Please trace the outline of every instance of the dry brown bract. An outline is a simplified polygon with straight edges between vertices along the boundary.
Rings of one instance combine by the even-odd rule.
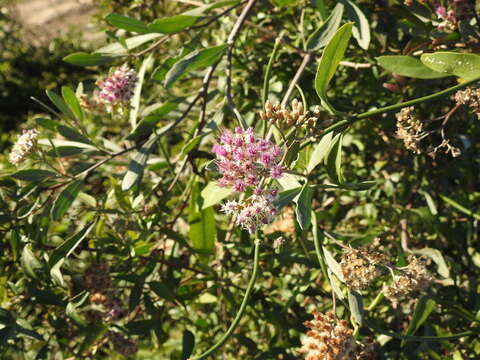
[[[469,106],[476,115],[480,118],[480,88],[473,88],[469,87],[464,90],[459,91],[455,94],[454,98],[457,103]]]
[[[360,290],[366,288],[374,279],[378,277],[381,273],[375,265],[381,263],[384,258],[383,254],[377,250],[379,245],[378,238],[370,245],[360,249],[354,249],[346,250],[342,256],[340,264],[344,280],[348,287],[353,290]]]
[[[346,320],[337,320],[332,312],[327,312],[325,315],[314,311],[314,320],[305,322],[304,325],[310,329],[307,333],[307,337],[302,341],[302,345],[300,352],[306,353],[306,360],[348,360],[352,358],[355,347],[355,342],[353,336],[353,331],[347,325]]]
[[[402,108],[400,112],[396,114],[397,122],[397,131],[396,133],[400,139],[402,139],[406,148],[411,151],[418,154],[421,153],[420,142],[427,134],[423,131],[423,125],[421,121],[415,116],[413,114],[414,107],[405,107],[407,108]]]
[[[383,291],[386,297],[395,305],[403,298],[414,292],[423,290],[432,282],[432,278],[422,261],[412,255],[409,259],[409,263],[406,269],[402,270],[401,274],[395,277],[392,284],[384,287]]]

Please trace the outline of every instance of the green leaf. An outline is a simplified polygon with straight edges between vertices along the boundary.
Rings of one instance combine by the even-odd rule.
[[[123,44],[119,42],[112,43],[101,48],[97,49],[95,53],[108,56],[108,55],[119,56],[128,55],[129,51],[138,47],[148,42],[158,38],[162,36],[161,34],[142,34],[125,39]]]
[[[427,319],[436,306],[436,301],[428,296],[422,296],[418,301],[413,314],[412,319],[409,325],[405,334],[407,336],[413,335],[418,329]]]
[[[450,75],[439,72],[433,70],[425,65],[417,58],[412,56],[398,55],[392,55],[388,56],[381,56],[376,58],[379,65],[388,71],[392,72],[399,75],[408,77],[424,79],[432,79],[445,77]]]
[[[73,65],[82,66],[94,66],[107,64],[115,60],[115,57],[102,55],[96,53],[90,54],[83,52],[78,52],[69,55],[63,58],[63,62],[64,61]]]
[[[169,89],[173,83],[186,74],[192,71],[202,68],[207,67],[213,64],[222,57],[226,49],[226,45],[222,45],[214,47],[198,50],[196,50],[188,54],[180,60],[173,65],[166,75],[165,82],[165,87]]]
[[[78,132],[78,131],[70,127],[62,125],[59,125],[58,128],[59,133],[67,139],[76,142],[78,142],[86,144],[92,144],[91,140],[86,137]]]
[[[12,174],[12,177],[16,179],[31,182],[35,182],[43,180],[47,178],[56,176],[57,175],[53,172],[47,170],[37,169],[29,169],[25,170],[22,170]]]
[[[166,119],[166,115],[178,107],[178,103],[172,102],[167,102],[159,108],[152,113],[147,116],[139,122],[137,126],[127,138],[127,140],[137,140],[143,137],[143,136],[150,135],[152,131],[158,123],[162,120]]]
[[[141,148],[134,156],[130,163],[127,171],[122,181],[121,190],[125,191],[129,190],[135,183],[139,182],[143,175],[144,169],[148,158],[150,153],[153,149],[155,144],[159,138],[160,135],[152,134],[150,138]]]
[[[46,89],[46,93],[49,98],[62,113],[67,117],[73,120],[77,120],[73,112],[62,98],[54,92]]]
[[[345,5],[345,9],[346,15],[349,19],[353,21],[355,25],[353,26],[352,33],[357,42],[361,48],[367,50],[371,39],[370,29],[368,20],[362,11],[358,7],[355,3],[350,0],[340,0]]]
[[[317,71],[315,81],[315,88],[317,93],[321,100],[323,105],[329,112],[334,113],[336,112],[327,100],[326,93],[328,85],[336,71],[339,63],[343,58],[352,33],[352,22],[344,25],[339,29],[337,31],[333,37],[329,42],[323,51]]]
[[[6,309],[2,308],[0,308],[0,324],[5,325],[13,325],[15,322],[15,318],[12,314],[11,312]]]
[[[342,167],[342,144],[343,134],[339,133],[333,138],[331,147],[328,154],[325,159],[326,163],[326,167],[327,173],[331,180],[338,184],[342,184],[344,181]]]
[[[307,183],[303,185],[303,186],[298,196],[295,200],[296,206],[296,217],[300,227],[305,232],[309,227],[311,223],[311,219],[312,201],[313,193]]]
[[[195,338],[193,333],[188,330],[185,330],[182,337],[182,355],[181,359],[184,360],[188,360],[192,353],[195,345]]]
[[[42,265],[38,259],[36,258],[31,249],[31,245],[27,244],[23,248],[20,261],[24,273],[28,276],[35,279],[37,278],[37,273],[42,267]]]
[[[61,260],[65,260],[87,236],[93,228],[96,222],[92,222],[83,229],[69,239],[64,242],[56,248],[53,251],[50,257],[49,262],[49,266],[52,267]]]
[[[214,211],[212,207],[202,209],[202,199],[200,195],[199,184],[198,182],[194,183],[192,191],[188,217],[189,227],[189,237],[193,247],[199,254],[200,261],[204,264],[208,262],[209,257],[214,253],[214,248],[216,236],[216,227],[214,215]]]
[[[83,327],[87,326],[87,322],[83,319],[80,316],[80,315],[77,310],[79,308],[85,303],[88,298],[90,294],[88,291],[82,291],[70,300],[67,305],[64,313],[78,325]]]
[[[344,5],[338,2],[325,22],[313,33],[312,33],[307,42],[307,49],[311,51],[315,51],[320,49],[324,47],[333,37],[338,29],[340,25],[344,10]]]
[[[64,284],[63,276],[60,269],[64,262],[63,259],[59,261],[50,269],[50,275],[54,284],[59,286],[63,288]]]
[[[90,324],[84,331],[85,337],[80,346],[78,352],[80,354],[87,352],[92,346],[95,342],[101,338],[108,332],[109,328],[107,325],[98,323],[94,324]]]
[[[420,59],[424,64],[433,70],[448,75],[455,75],[467,81],[479,78],[480,70],[480,55],[468,53],[442,52],[435,52],[437,53],[423,54]]]
[[[202,209],[205,209],[219,203],[221,201],[230,195],[234,192],[232,188],[219,187],[216,182],[209,182],[205,188],[201,191],[201,195],[203,202]]]
[[[54,120],[46,118],[36,118],[35,121],[38,125],[43,127],[47,129],[52,131],[56,131],[58,126],[60,126],[60,123]]]
[[[320,141],[313,149],[312,153],[311,153],[309,162],[307,166],[307,172],[310,173],[317,165],[321,163],[323,159],[326,155],[331,147],[333,136],[333,132],[329,132],[322,137]]]
[[[109,23],[117,28],[132,32],[142,33],[146,33],[150,32],[150,31],[146,24],[136,19],[126,16],[115,13],[111,13],[104,19]]]
[[[61,146],[53,148],[46,153],[48,156],[56,158],[65,157],[76,155],[80,154],[85,151],[85,148],[78,147],[74,146]]]
[[[303,188],[301,186],[294,188],[283,191],[279,193],[278,197],[274,202],[275,207],[279,210],[291,203],[295,198],[299,195]]]
[[[363,324],[364,308],[363,298],[361,294],[356,291],[350,291],[349,289],[348,294],[348,299],[350,311],[354,319],[357,323],[357,324],[361,326]]]
[[[140,105],[141,95],[142,88],[146,71],[153,66],[153,55],[151,54],[144,59],[141,66],[137,76],[137,81],[135,86],[134,93],[130,101],[130,106],[129,117],[130,123],[133,128],[137,125],[137,117]]]
[[[341,281],[344,282],[343,274],[341,270],[340,264],[335,260],[333,256],[330,252],[326,247],[322,247],[325,258],[326,263],[331,272]]]
[[[55,201],[52,211],[52,218],[57,221],[61,219],[68,210],[77,196],[79,192],[83,186],[83,181],[74,181],[65,188],[59,195]]]
[[[171,302],[175,302],[176,296],[175,298],[175,293],[166,285],[163,283],[159,281],[153,281],[149,283],[149,287],[160,297],[166,300]]]
[[[169,17],[156,20],[148,25],[148,29],[152,32],[156,32],[166,34],[170,34],[179,32],[195,24],[199,17],[200,16],[184,15],[178,15]]]
[[[79,102],[74,91],[68,87],[63,85],[62,90],[62,95],[63,99],[75,117],[75,118],[79,120],[83,120],[83,112]]]

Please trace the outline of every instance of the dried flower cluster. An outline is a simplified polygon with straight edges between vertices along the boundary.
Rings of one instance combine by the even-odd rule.
[[[134,94],[134,90],[138,79],[134,70],[129,68],[127,64],[125,64],[111,72],[107,78],[96,82],[100,89],[99,98],[104,102],[113,105],[123,102],[128,102]]]
[[[35,129],[30,130],[24,130],[22,134],[18,138],[9,156],[9,161],[14,165],[18,165],[23,162],[32,150],[35,145],[36,145],[39,132]]]
[[[314,127],[318,120],[320,115],[320,106],[316,107],[313,112],[304,109],[303,104],[296,99],[294,99],[291,104],[291,110],[289,110],[284,107],[278,102],[274,104],[267,100],[264,107],[264,111],[259,112],[262,120],[267,121],[272,124],[276,124],[280,126],[284,125],[288,127],[293,125],[297,127],[307,125],[310,127]]]
[[[476,115],[480,118],[480,88],[473,88],[469,87],[464,90],[459,91],[455,94],[454,98],[457,103],[469,106]]]
[[[351,360],[356,346],[353,336],[353,332],[347,325],[346,320],[337,320],[332,312],[327,312],[325,315],[314,311],[314,320],[305,322],[304,325],[310,329],[307,333],[306,337],[302,342],[302,346],[300,352],[306,353],[306,360]]]
[[[110,331],[107,335],[113,346],[116,352],[126,357],[134,355],[138,350],[138,346],[136,342],[116,332]]]
[[[236,216],[236,224],[253,233],[260,227],[270,223],[273,219],[277,212],[274,202],[277,196],[277,189],[267,190],[255,189],[254,194],[247,199],[240,202],[234,201],[229,201],[223,205],[222,210],[227,214]]]
[[[423,124],[417,117],[413,115],[414,107],[405,107],[407,108],[402,108],[400,112],[396,114],[397,122],[397,131],[396,133],[400,139],[402,139],[406,148],[418,154],[421,153],[420,144],[421,139],[425,137],[426,133],[423,130]]]
[[[241,192],[246,191],[248,187],[256,187],[260,182],[261,178],[268,177],[275,179],[280,178],[283,174],[284,170],[280,163],[283,152],[280,147],[274,145],[271,141],[254,137],[253,127],[243,131],[241,128],[236,128],[234,134],[228,130],[224,130],[220,138],[220,144],[214,144],[213,151],[217,157],[216,163],[222,176],[218,181],[218,185],[222,187],[233,187],[234,191]]]
[[[108,321],[117,320],[126,316],[127,312],[118,298],[115,293],[108,265],[101,261],[100,263],[92,264],[86,271],[84,276],[85,286],[91,293],[90,302],[94,305],[103,307],[101,312],[100,312],[102,319]],[[99,313],[98,311],[91,315],[95,316]]]
[[[376,265],[381,263],[385,257],[378,249],[379,243],[377,238],[373,243],[366,247],[359,249],[355,249],[351,248],[343,253],[340,264],[344,280],[347,285],[350,289],[357,290],[364,289],[376,278],[381,275],[381,272]]]
[[[461,151],[459,148],[455,147],[450,144],[450,140],[443,137],[442,142],[438,145],[434,147],[430,145],[427,151],[428,155],[432,157],[433,158],[435,158],[436,154],[439,150],[443,150],[444,154],[448,154],[450,153],[452,157],[457,157],[461,155]]]
[[[383,291],[386,297],[394,304],[396,304],[403,298],[414,292],[423,290],[432,282],[432,278],[422,261],[412,255],[408,260],[409,262],[407,267],[403,269],[401,274],[394,277],[392,284],[384,287]]]

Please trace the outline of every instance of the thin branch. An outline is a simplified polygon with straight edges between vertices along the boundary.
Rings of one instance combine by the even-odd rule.
[[[304,72],[307,66],[312,59],[313,58],[313,54],[309,52],[304,57],[302,62],[297,70],[297,71],[294,77],[290,83],[286,93],[285,94],[283,98],[281,103],[282,107],[286,105],[292,93]]]
[[[235,41],[238,36],[241,29],[248,15],[256,0],[249,0],[242,12],[238,18],[228,38],[227,43],[227,66],[226,73],[227,77],[226,92],[226,96],[228,104],[230,108],[233,112],[237,118],[242,128],[246,128],[246,124],[245,121],[235,106],[232,96],[231,90],[232,86],[232,55]]]

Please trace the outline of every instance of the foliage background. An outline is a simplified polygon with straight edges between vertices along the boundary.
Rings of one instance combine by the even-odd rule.
[[[61,60],[65,55],[79,51],[92,51],[97,44],[85,44],[78,33],[39,47],[24,43],[19,27],[3,10],[1,39],[0,123],[2,127],[0,238],[0,305],[6,312],[1,312],[0,350],[4,359],[122,358],[106,332],[115,331],[138,344],[139,352],[131,358],[184,359],[193,340],[196,354],[206,350],[226,331],[240,305],[252,268],[252,238],[221,213],[217,205],[199,213],[215,235],[215,243],[192,243],[192,216],[198,213],[199,192],[218,176],[205,169],[218,131],[208,132],[208,127],[233,128],[237,120],[225,104],[226,62],[221,60],[211,82],[206,110],[207,134],[191,146],[203,107],[199,101],[175,128],[156,142],[140,182],[128,191],[122,191],[122,180],[131,160],[128,152],[87,173],[78,196],[66,213],[56,217],[53,210],[67,177],[30,184],[13,179],[10,175],[18,170],[8,163],[8,151],[20,128],[38,127],[38,118],[52,119],[71,126],[30,100],[31,95],[51,105],[43,89],[59,91],[65,84],[75,90],[81,80],[86,95],[95,90],[95,80],[107,73],[110,64],[93,67],[76,67]],[[439,341],[401,341],[412,319],[416,299],[407,300],[395,309],[386,299],[365,315],[367,320],[360,330],[359,337],[373,336],[379,344],[377,354],[379,359],[474,359],[480,356],[478,325],[480,318],[479,282],[480,256],[478,221],[480,217],[479,129],[477,116],[464,107],[457,110],[444,129],[450,141],[463,152],[457,159],[439,152],[436,157],[411,154],[397,137],[394,113],[378,115],[353,124],[345,135],[342,159],[344,176],[351,184],[373,179],[376,185],[365,191],[315,189],[312,205],[319,228],[354,246],[366,244],[379,235],[393,263],[402,264],[409,250],[436,249],[428,267],[437,280],[426,294],[436,304],[412,336],[441,337],[473,330],[473,335]],[[218,351],[218,359],[299,359],[300,338],[313,309],[324,311],[332,308],[331,287],[316,259],[312,230],[303,232],[288,216],[263,235],[259,275],[243,319],[233,337]],[[367,51],[351,40],[344,61],[365,66],[340,65],[327,93],[335,108],[354,114],[436,92],[458,83],[455,77],[425,80],[394,75],[377,64],[377,56],[443,50],[474,52],[478,49],[478,26],[444,36],[435,31],[435,15],[416,2],[411,8],[398,1],[355,1],[369,20],[371,39]],[[265,69],[278,34],[284,39],[270,74],[270,100],[280,100],[303,60],[303,45],[334,7],[335,1],[257,1],[237,39],[233,54],[232,91],[236,105],[249,124],[258,125]],[[205,69],[194,70],[166,90],[162,77],[176,60],[197,49],[225,43],[244,4],[206,27],[176,34],[147,54],[116,59],[114,66],[127,61],[138,70],[144,63],[146,70],[138,119],[157,115],[157,129],[178,119],[199,92]],[[106,42],[131,36],[103,20],[111,11],[147,22],[193,9],[195,4],[170,1],[103,1],[91,20],[108,33]],[[99,321],[90,298],[84,298],[88,267],[101,261],[107,263],[119,305],[129,313],[117,320]],[[125,139],[133,130],[127,116],[91,111],[82,122],[95,146],[114,153],[136,143]],[[91,149],[71,157],[49,158],[54,167],[74,175],[108,157],[100,151]],[[429,130],[439,128],[435,120],[456,105],[448,96],[416,107]],[[91,230],[62,264],[60,275],[53,270],[51,256],[60,244],[85,229]],[[319,103],[313,82],[321,52],[316,51],[298,83],[311,106]],[[309,176],[309,181],[320,185],[330,181],[324,166],[320,164]],[[42,139],[66,139],[56,126],[40,128]],[[383,285],[380,280],[362,294],[367,307]],[[304,169],[313,148],[306,147],[295,161],[297,171]],[[342,249],[320,233],[324,244],[338,260]],[[324,112],[320,128],[325,128],[338,120]],[[349,310],[338,302],[337,316],[349,319]],[[437,145],[439,140],[437,131],[423,141]],[[154,114],[164,103],[172,104],[170,112]],[[29,168],[42,167],[42,160],[31,160]],[[50,150],[48,140],[39,146]],[[277,238],[285,239],[280,247]]]

